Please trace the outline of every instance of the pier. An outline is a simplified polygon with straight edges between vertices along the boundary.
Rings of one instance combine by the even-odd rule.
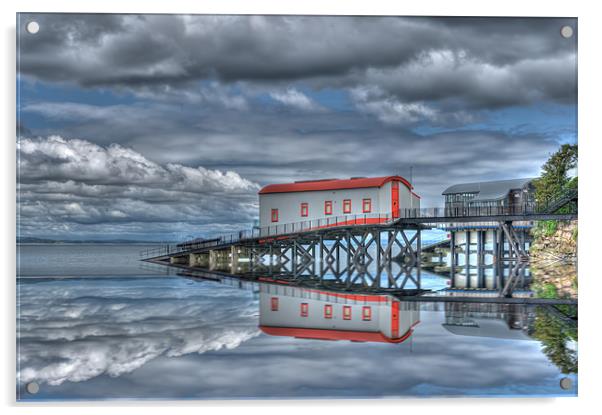
[[[533,207],[526,209],[477,208],[452,210],[446,208],[422,209],[402,209],[390,215],[384,214],[349,215],[257,228],[209,239],[164,246],[141,253],[141,259],[147,262],[177,267],[183,272],[238,276],[247,279],[265,279],[285,284],[307,285],[318,284],[341,290],[368,290],[393,293],[405,299],[436,301],[475,301],[529,304],[545,303],[576,304],[575,300],[547,300],[512,296],[513,292],[525,285],[525,267],[528,261],[528,232],[523,224],[541,220],[569,220],[577,218],[576,202],[573,209],[559,213]],[[422,252],[421,231],[433,228],[444,228],[450,233],[450,241],[439,243],[438,248],[448,249],[451,256],[451,277],[449,290],[464,290],[465,295],[437,299],[421,287]],[[576,194],[570,198],[563,197],[564,205],[576,201]],[[509,265],[505,275],[502,269],[503,264]],[[465,292],[477,293],[478,299]],[[554,203],[555,211],[559,209],[558,203]]]

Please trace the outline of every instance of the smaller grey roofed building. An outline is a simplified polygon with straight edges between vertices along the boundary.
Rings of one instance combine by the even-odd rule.
[[[442,193],[445,197],[445,205],[446,209],[470,208],[505,208],[517,210],[528,209],[534,202],[534,193],[533,178],[522,178],[516,179],[456,184],[449,187]]]

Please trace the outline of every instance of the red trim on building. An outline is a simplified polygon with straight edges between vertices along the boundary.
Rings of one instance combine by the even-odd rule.
[[[362,209],[363,213],[371,213],[372,207],[371,200],[370,198],[366,198],[362,200]]]
[[[324,202],[324,214],[327,215],[332,215],[333,211],[333,205],[331,200]]]
[[[363,306],[362,309],[362,320],[365,321],[370,321],[371,319],[371,307],[369,306]]]
[[[380,224],[389,222],[391,219],[390,217],[372,218],[362,217],[359,213],[357,218],[343,221],[340,221],[326,225],[312,227],[310,228],[304,228],[303,232],[311,231],[321,229],[337,227],[341,226],[358,225],[365,225]],[[267,237],[264,239],[260,239],[257,241],[261,244],[271,242],[277,240],[284,240],[289,239],[292,237],[284,235],[285,236],[273,237]]]
[[[307,217],[308,215],[308,203],[306,202],[302,202],[301,205],[300,209],[301,217]]]
[[[271,222],[278,222],[278,209],[271,209]]]
[[[362,188],[381,187],[388,182],[402,182],[408,189],[412,190],[413,186],[404,178],[400,176],[384,176],[382,177],[347,179],[335,179],[321,180],[279,184],[271,184],[264,187],[259,191],[259,194],[280,193],[313,191],[336,190]]]
[[[343,319],[346,320],[351,320],[352,318],[352,311],[351,306],[346,305],[344,306],[343,307]]]
[[[391,188],[391,214],[393,218],[398,218],[399,216],[399,183],[397,182],[393,182]]]
[[[391,335],[395,338],[399,336],[399,304],[401,304],[397,301],[392,302],[391,311]]]
[[[310,289],[308,288],[303,288],[303,291],[320,294],[323,295],[350,300],[358,302],[368,302],[385,303],[389,301],[389,297],[386,295],[373,295],[353,294],[349,294],[327,291]],[[263,277],[260,278],[263,279]]]
[[[385,336],[380,332],[373,332],[351,331],[323,329],[300,328],[286,327],[276,327],[259,325],[260,330],[266,334],[276,336],[286,336],[298,338],[322,340],[345,340],[357,342],[374,342],[401,343],[411,336],[413,331],[411,328],[402,336],[398,338],[389,338]]]
[[[317,290],[308,288],[302,288],[303,291],[308,292],[315,293],[327,296],[345,299],[357,302],[363,302],[388,303],[390,300],[390,296],[386,294],[378,295],[350,294],[343,293],[332,291]],[[282,280],[277,280],[272,278],[264,277],[259,277],[258,280],[267,282],[282,283],[290,284],[290,282]]]
[[[351,199],[344,199],[343,202],[343,212],[344,214],[348,214],[351,213],[352,209],[352,204]]]
[[[332,319],[333,315],[332,305],[328,304],[324,305],[324,318],[328,319]]]

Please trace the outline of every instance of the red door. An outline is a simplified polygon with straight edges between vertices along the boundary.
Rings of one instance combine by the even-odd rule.
[[[391,312],[391,337],[394,338],[398,338],[399,336],[399,307],[400,303],[396,301],[394,301],[393,303],[392,301]]]
[[[390,184],[392,184],[392,194],[391,192],[392,198],[391,206],[392,208],[392,218],[399,218],[399,182],[395,181],[394,181]]]

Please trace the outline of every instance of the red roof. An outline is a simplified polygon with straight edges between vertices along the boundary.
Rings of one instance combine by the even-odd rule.
[[[345,189],[364,188],[381,187],[386,183],[392,181],[398,181],[402,183],[409,189],[413,189],[413,186],[404,178],[400,176],[382,176],[384,177],[362,178],[340,179],[331,179],[278,184],[267,185],[260,190],[258,194],[280,193],[297,192],[314,191],[337,190]]]
[[[309,328],[278,327],[259,325],[260,330],[268,335],[279,336],[286,336],[298,338],[321,340],[346,340],[356,342],[373,342],[400,343],[406,340],[412,333],[412,328],[399,338],[389,338],[385,336],[380,332],[344,331],[346,330],[315,329]]]

